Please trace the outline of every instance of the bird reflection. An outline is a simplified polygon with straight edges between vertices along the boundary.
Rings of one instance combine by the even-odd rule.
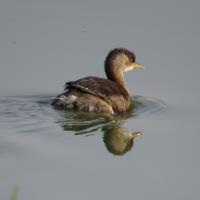
[[[76,135],[86,135],[84,136],[94,135],[97,131],[101,131],[103,134],[103,141],[108,151],[109,152],[115,155],[123,155],[132,149],[134,143],[134,139],[140,135],[140,131],[126,131],[124,128],[124,124],[128,118],[133,116],[132,107],[130,110],[122,114],[114,116],[106,113],[94,113],[90,112],[86,113],[87,112],[62,111],[58,111],[60,114],[60,118],[58,122],[62,127],[66,131],[72,131]]]
[[[134,139],[140,135],[141,133],[138,131],[132,132],[134,131],[129,131],[125,132],[123,127],[119,124],[117,124],[113,123],[112,125],[108,125],[103,127],[102,130],[104,133],[103,140],[108,151],[113,154],[116,155],[124,155],[124,154],[132,149],[134,143]]]

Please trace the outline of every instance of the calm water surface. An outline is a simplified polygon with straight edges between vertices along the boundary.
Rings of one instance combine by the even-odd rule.
[[[149,117],[158,118],[161,113],[167,109],[165,103],[155,98],[148,98],[140,96],[135,96],[134,106],[126,113],[116,116],[104,114],[64,111],[59,111],[52,108],[50,104],[52,99],[52,95],[41,96],[7,96],[0,98],[0,119],[1,127],[0,154],[1,166],[0,164],[1,188],[1,198],[7,199],[16,189],[20,199],[53,199],[52,194],[55,198],[68,197],[72,198],[86,195],[84,198],[93,196],[98,194],[98,198],[102,198],[99,188],[109,183],[104,189],[108,190],[111,196],[116,195],[113,193],[116,187],[120,187],[123,181],[132,182],[130,178],[135,166],[134,158],[138,153],[137,146],[142,144],[142,138],[145,131],[139,127],[135,121],[149,119]]]
[[[19,0],[15,1],[1,0],[0,5],[0,200],[16,199],[21,200],[108,200],[136,199],[141,200],[177,200],[200,199],[200,144],[200,94],[199,89],[200,81],[199,77],[200,71],[199,57],[200,47],[200,1],[196,0],[134,0],[103,0],[99,1],[83,0],[66,1],[60,0]],[[55,110],[50,106],[51,98],[61,92],[63,83],[90,75],[104,77],[103,64],[106,55],[113,47],[125,47],[135,52],[138,62],[146,65],[146,70],[126,73],[126,81],[130,94],[139,95],[135,97],[135,106],[128,112],[118,116],[76,112],[66,112]]]
[[[198,135],[190,125],[195,125],[195,115],[193,122],[188,123],[188,118],[184,119],[187,108],[179,110],[169,107],[162,101],[155,98],[136,96],[134,107],[128,112],[118,116],[91,113],[59,111],[52,108],[50,104],[53,95],[33,96],[5,96],[0,98],[0,121],[1,125],[0,144],[0,193],[1,199],[8,199],[16,189],[18,199],[93,199],[119,199],[137,196],[144,198],[148,195],[152,197],[159,195],[174,195],[173,190],[178,198],[189,196],[197,189],[196,177],[199,168],[198,147]],[[184,191],[184,187],[188,189],[190,193]],[[182,124],[183,120],[187,125]]]

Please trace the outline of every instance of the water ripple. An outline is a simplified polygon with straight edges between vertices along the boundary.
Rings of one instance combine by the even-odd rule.
[[[67,111],[58,111],[53,109],[50,104],[51,102],[51,96],[13,96],[9,97],[0,97],[0,123],[9,127],[17,132],[26,133],[43,132],[47,131],[55,125],[62,127],[66,131],[71,131],[78,135],[79,134],[91,133],[96,131],[101,130],[104,125],[114,121],[118,121],[122,122],[131,118],[140,118],[146,117],[157,114],[166,109],[166,106],[164,102],[158,99],[154,98],[139,96],[134,96],[134,101],[133,108],[126,112],[120,115],[112,116],[108,114],[98,113],[90,113]]]

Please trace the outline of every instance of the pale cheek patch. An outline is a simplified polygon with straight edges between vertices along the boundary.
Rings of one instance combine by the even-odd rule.
[[[133,70],[133,68],[134,67],[130,66],[128,67],[124,70],[125,72]]]

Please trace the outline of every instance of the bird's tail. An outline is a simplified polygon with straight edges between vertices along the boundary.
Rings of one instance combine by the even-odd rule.
[[[55,106],[53,107],[60,109],[58,108],[62,109],[66,107],[68,103],[68,100],[66,96],[64,95],[58,95],[58,96],[54,98],[51,104],[53,106]]]

